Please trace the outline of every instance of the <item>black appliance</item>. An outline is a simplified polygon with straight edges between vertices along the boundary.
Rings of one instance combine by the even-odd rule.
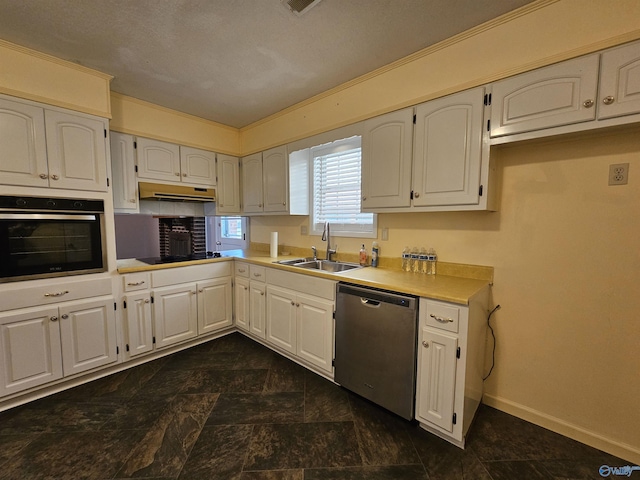
[[[107,271],[106,250],[104,230],[104,204],[102,200],[36,197],[0,196],[0,282],[7,282]]]

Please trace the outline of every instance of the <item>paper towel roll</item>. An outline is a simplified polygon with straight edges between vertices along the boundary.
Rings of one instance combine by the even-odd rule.
[[[270,252],[270,256],[275,259],[278,255],[278,232],[271,232]]]

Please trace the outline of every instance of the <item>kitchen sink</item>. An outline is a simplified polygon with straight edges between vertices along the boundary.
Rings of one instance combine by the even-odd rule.
[[[300,263],[293,265],[302,268],[313,269],[331,272],[340,272],[360,268],[362,268],[362,265],[343,262],[339,262],[324,260],[314,260],[306,262]]]
[[[281,261],[277,263],[298,267],[306,269],[319,270],[328,272],[337,273],[354,269],[363,268],[359,264],[335,261],[306,259],[298,259],[296,260],[288,260],[284,262]]]
[[[313,258],[309,257],[307,258],[297,258],[285,260],[281,260],[276,262],[273,263],[275,263],[283,265],[288,265],[290,266],[295,265],[299,263],[310,262],[308,261],[313,261]]]

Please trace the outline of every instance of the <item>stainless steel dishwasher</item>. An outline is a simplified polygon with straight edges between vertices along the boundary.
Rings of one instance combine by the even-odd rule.
[[[340,283],[337,287],[335,357],[335,381],[343,387],[360,395],[408,420],[414,419],[417,327],[417,297]]]

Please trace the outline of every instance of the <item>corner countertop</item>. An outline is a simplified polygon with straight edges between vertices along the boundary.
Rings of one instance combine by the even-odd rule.
[[[446,274],[429,275],[410,273],[398,269],[368,267],[337,273],[303,269],[292,266],[282,265],[275,262],[292,258],[291,256],[270,257],[268,252],[245,250],[232,250],[222,252],[222,257],[165,264],[150,265],[134,259],[117,260],[118,272],[123,274],[171,268],[176,268],[193,265],[239,260],[249,263],[332,280],[356,284],[465,305],[469,304],[470,299],[492,283],[488,279],[468,278],[464,271],[478,268],[489,269],[491,267],[479,267],[454,264],[443,264],[453,268],[444,268]]]

